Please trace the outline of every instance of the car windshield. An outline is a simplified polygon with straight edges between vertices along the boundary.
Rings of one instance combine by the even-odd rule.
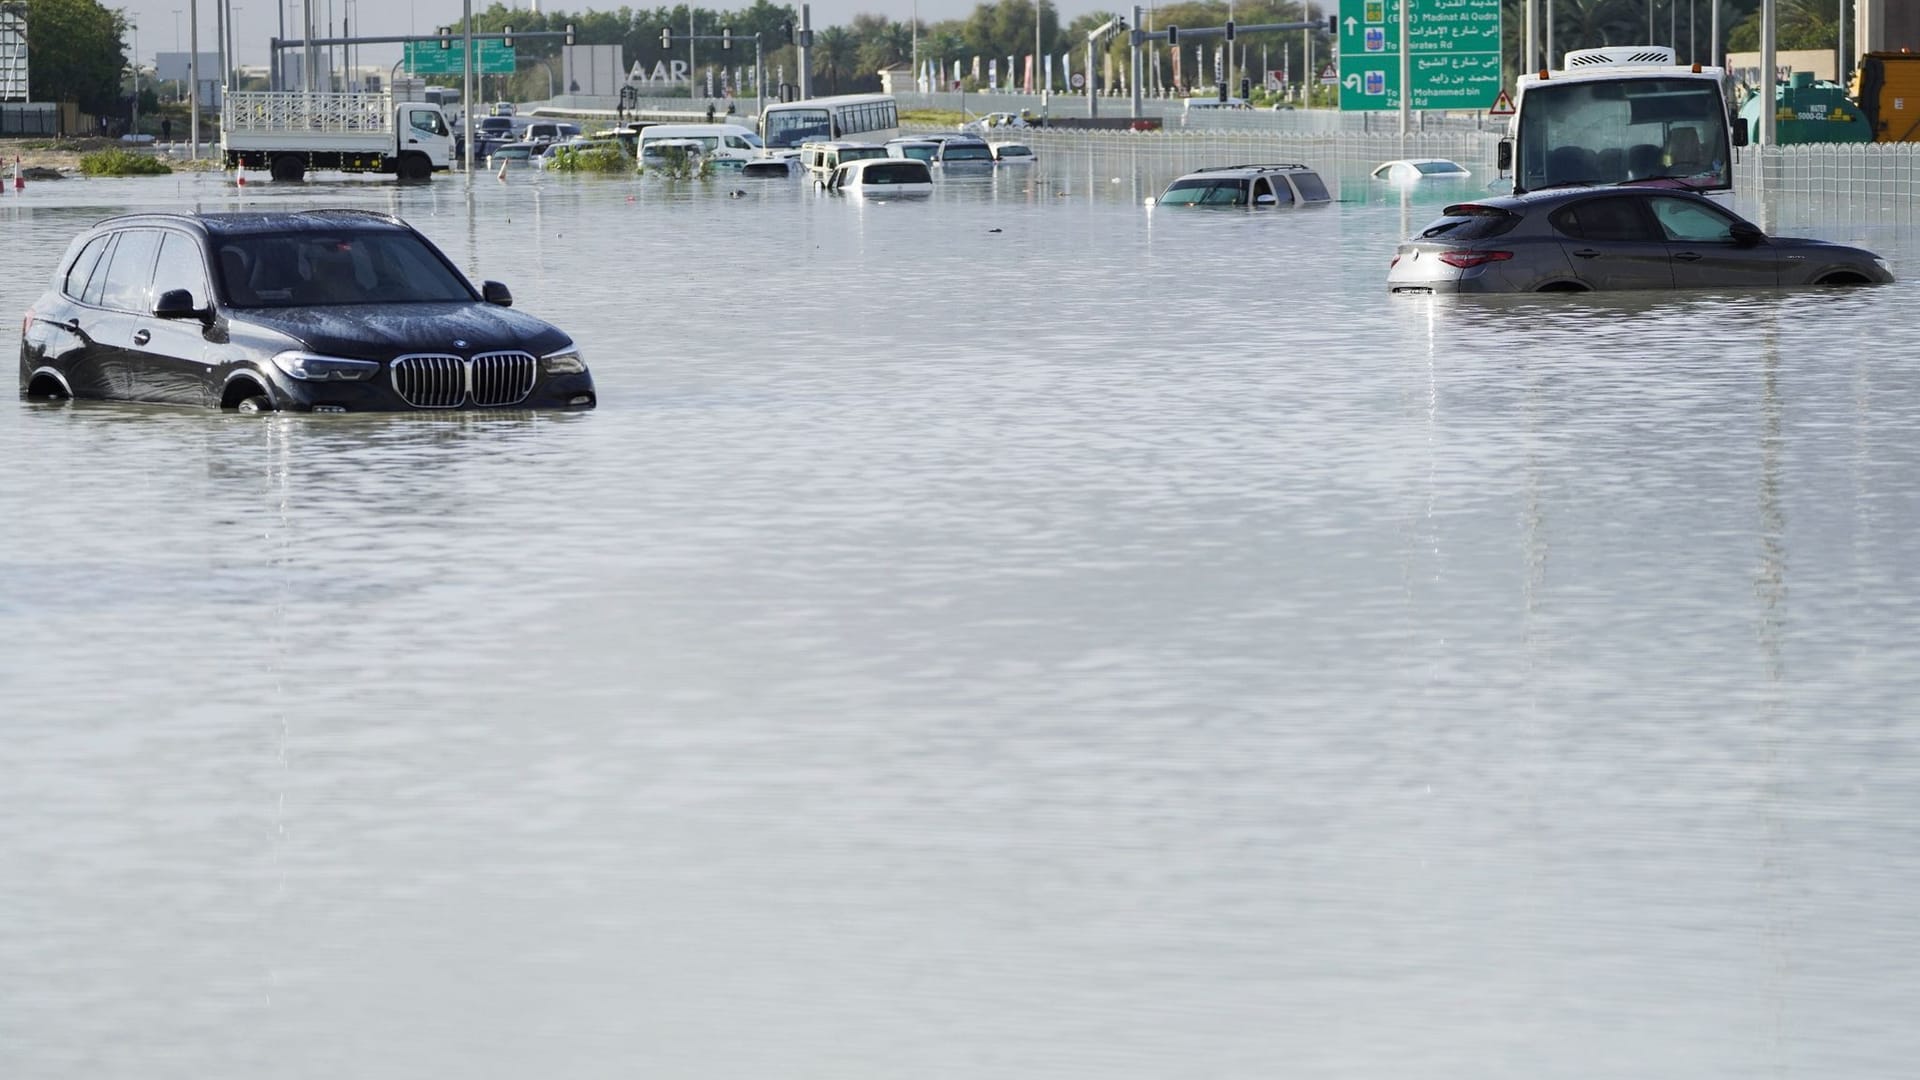
[[[1245,179],[1222,178],[1189,178],[1174,181],[1161,199],[1161,204],[1180,205],[1245,205],[1247,201],[1247,183]]]
[[[1525,89],[1518,127],[1518,191],[1574,183],[1607,184],[1671,177],[1694,189],[1722,189],[1732,186],[1725,106],[1714,80],[1697,77],[1649,77],[1588,82],[1542,83]]]
[[[1420,173],[1429,175],[1440,174],[1455,174],[1467,172],[1462,166],[1450,161],[1426,161],[1412,163]]]
[[[215,258],[228,304],[243,308],[277,308],[356,304],[426,303],[475,300],[467,283],[418,237],[406,231],[363,231],[309,231],[235,235],[219,240]]]

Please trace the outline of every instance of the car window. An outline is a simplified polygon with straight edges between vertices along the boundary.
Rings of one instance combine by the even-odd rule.
[[[200,309],[207,307],[209,291],[207,278],[198,243],[192,238],[182,233],[168,231],[163,234],[158,261],[154,269],[152,298],[155,302],[165,292],[183,288],[191,294],[193,307]]]
[[[1597,241],[1628,242],[1650,242],[1662,240],[1663,236],[1655,232],[1652,224],[1636,199],[1614,197],[1585,200],[1571,204],[1554,212],[1548,220],[1558,231],[1573,238]]]
[[[1302,200],[1312,202],[1329,201],[1331,197],[1322,179],[1314,172],[1296,172],[1291,175],[1294,184],[1298,189]]]
[[[1161,200],[1163,204],[1184,205],[1245,205],[1247,200],[1247,182],[1243,179],[1188,179],[1178,180],[1170,187]]]
[[[80,299],[84,296],[89,279],[107,246],[109,236],[103,235],[95,238],[86,245],[69,269],[63,284],[62,291],[71,298]]]
[[[103,305],[105,285],[111,260],[111,251],[117,245],[120,234],[114,233],[108,239],[108,245],[96,263],[88,278],[84,294],[82,298],[84,303],[94,306]]]
[[[1659,197],[1650,201],[1656,218],[1669,240],[1688,242],[1733,242],[1731,228],[1735,218],[1718,208],[1686,199],[1670,197]]]
[[[878,164],[867,167],[864,175],[867,183],[878,185],[886,185],[920,183],[930,183],[930,177],[924,165],[902,161],[895,163]]]
[[[409,110],[409,125],[420,132],[438,135],[447,135],[447,130],[439,112],[431,110]]]
[[[1459,174],[1468,171],[1456,163],[1449,161],[1428,161],[1416,163],[1413,168],[1422,174]]]
[[[1519,217],[1496,207],[1470,204],[1447,207],[1445,214],[1424,229],[1420,235],[1424,239],[1444,238],[1450,241],[1463,241],[1495,237],[1510,231],[1521,221]]]
[[[102,305],[115,310],[146,313],[151,311],[150,288],[160,236],[156,229],[136,229],[123,232],[110,257]]]
[[[230,301],[238,307],[295,307],[331,304],[469,302],[474,298],[462,279],[418,237],[408,232],[370,231],[305,231],[289,233],[242,234],[221,241],[218,257]],[[246,282],[236,283],[236,274],[244,266]]]

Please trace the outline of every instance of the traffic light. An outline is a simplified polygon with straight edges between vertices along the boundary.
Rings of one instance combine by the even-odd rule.
[[[575,29],[574,24],[566,24],[564,28],[565,35],[564,42],[567,46],[573,46],[575,43]]]
[[[669,27],[664,27],[661,31],[660,39],[662,50],[668,50],[672,48],[672,29]]]
[[[513,29],[511,25],[503,25],[502,32],[502,43],[503,47],[511,49],[513,46],[513,39],[512,37]]]
[[[1240,82],[1240,96],[1243,101],[1251,100],[1251,83],[1250,78],[1243,76]]]
[[[723,27],[721,35],[723,50],[730,50],[732,45],[732,37],[730,27]]]
[[[1235,24],[1233,20],[1228,20],[1225,24],[1225,41],[1232,44],[1235,40]]]
[[[1179,39],[1179,29],[1175,24],[1166,26],[1167,42],[1169,46],[1177,46]]]
[[[790,21],[783,21],[779,26],[781,38],[788,43],[792,43],[794,39],[794,24]]]
[[[1339,15],[1336,13],[1328,15],[1328,34],[1338,37],[1339,32]]]
[[[443,26],[437,29],[440,35],[440,48],[443,50],[451,50],[451,26]]]

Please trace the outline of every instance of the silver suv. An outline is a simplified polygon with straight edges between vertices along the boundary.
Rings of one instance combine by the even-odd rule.
[[[1179,177],[1166,190],[1158,201],[1158,205],[1247,207],[1264,208],[1326,204],[1332,201],[1326,185],[1315,171],[1301,164],[1247,164],[1201,169]]]

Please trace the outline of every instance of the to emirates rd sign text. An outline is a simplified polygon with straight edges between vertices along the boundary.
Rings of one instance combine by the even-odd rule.
[[[1501,91],[1501,0],[1341,0],[1339,48],[1341,110],[1398,110],[1400,106],[1400,63],[1401,19],[1403,6],[1411,26],[1412,110],[1484,110],[1491,107]]]

